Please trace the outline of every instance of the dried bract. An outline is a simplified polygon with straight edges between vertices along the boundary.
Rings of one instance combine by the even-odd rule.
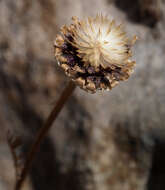
[[[58,62],[61,67],[70,78],[78,85],[83,89],[89,92],[94,93],[98,90],[109,90],[116,85],[121,81],[128,79],[133,70],[135,62],[130,60],[131,54],[131,47],[136,40],[136,36],[131,40],[127,39],[125,32],[123,32],[121,25],[116,25],[114,20],[109,20],[106,16],[98,15],[94,18],[89,17],[85,20],[80,20],[76,17],[72,17],[73,23],[69,26],[63,26],[61,30],[61,35],[58,35],[55,41],[55,56]]]

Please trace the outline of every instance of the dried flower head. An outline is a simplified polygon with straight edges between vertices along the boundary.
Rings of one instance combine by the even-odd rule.
[[[109,90],[113,87],[117,85],[119,82],[127,79],[133,71],[133,69],[135,62],[130,60],[131,54],[131,47],[136,40],[135,36],[131,41],[127,38],[120,25],[116,25],[114,20],[109,20],[106,16],[98,15],[94,18],[89,17],[85,20],[79,20],[75,17],[72,18],[73,22],[70,26],[63,26],[61,30],[61,35],[58,35],[55,41],[55,56],[60,66],[64,69],[65,73],[83,89],[89,92],[95,93],[97,89],[102,90]]]

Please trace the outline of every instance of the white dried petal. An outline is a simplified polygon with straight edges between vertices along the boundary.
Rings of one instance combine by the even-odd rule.
[[[84,62],[89,62],[92,66],[97,67],[101,64],[103,67],[107,67],[111,64],[119,65],[119,66],[124,64],[127,59],[131,56],[128,46],[129,46],[128,41],[126,37],[125,32],[122,31],[121,26],[121,25],[117,26],[114,21],[115,20],[110,20],[106,17],[104,17],[101,15],[97,15],[96,18],[92,18],[88,17],[88,19],[80,21],[75,17],[73,19],[74,22],[73,26],[73,36],[74,40],[73,45],[77,47],[78,49],[79,56],[81,57]]]

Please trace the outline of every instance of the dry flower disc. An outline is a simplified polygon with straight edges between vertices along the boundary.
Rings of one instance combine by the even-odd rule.
[[[136,36],[131,40],[127,38],[126,34],[123,30],[121,25],[116,25],[114,20],[109,20],[107,16],[98,15],[94,18],[89,17],[86,19],[80,20],[76,17],[72,18],[73,23],[68,26],[63,26],[61,30],[61,34],[57,36],[54,46],[55,46],[55,56],[57,60],[59,65],[72,80],[83,89],[89,92],[94,93],[98,90],[110,90],[120,82],[128,79],[133,70],[135,63],[134,61],[130,60],[131,54],[131,48],[136,40]]]

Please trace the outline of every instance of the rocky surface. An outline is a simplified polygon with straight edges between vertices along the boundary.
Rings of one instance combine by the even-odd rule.
[[[13,162],[9,149],[6,143],[6,133],[9,129],[14,136],[20,136],[23,142],[22,150],[25,156],[28,148],[34,136],[60,95],[68,80],[57,66],[53,56],[53,42],[61,25],[69,23],[72,16],[84,17],[89,15],[93,16],[99,11],[114,17],[119,22],[124,23],[125,29],[130,36],[137,35],[139,39],[134,48],[134,55],[137,65],[134,73],[128,81],[122,83],[109,92],[99,92],[93,95],[87,93],[77,88],[67,103],[44,142],[38,155],[26,185],[26,189],[57,189],[62,190],[66,189],[101,190],[145,190],[164,190],[165,186],[164,177],[165,177],[164,152],[165,124],[164,120],[165,110],[165,85],[164,81],[165,71],[164,63],[165,57],[165,17],[164,13],[165,7],[165,0],[138,0],[134,1],[128,0],[92,0],[88,1],[74,0],[40,0],[36,1],[28,0],[21,1],[3,0],[0,3],[0,103],[0,124],[1,129],[0,140],[0,189],[11,190],[15,180]]]

